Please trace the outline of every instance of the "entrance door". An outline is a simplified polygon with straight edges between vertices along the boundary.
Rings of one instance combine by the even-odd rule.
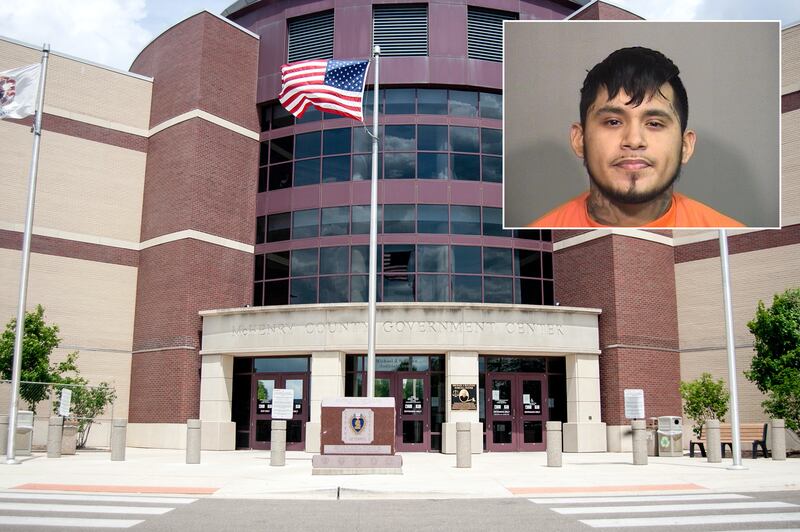
[[[401,451],[428,451],[430,447],[430,416],[429,379],[428,374],[421,372],[387,372],[376,373],[375,390],[376,397],[394,397],[396,402],[396,450]]]
[[[270,450],[272,411],[272,401],[274,389],[294,389],[294,406],[292,419],[287,420],[286,443],[286,450],[305,450],[305,424],[309,419],[308,394],[308,375],[304,373],[295,374],[287,373],[255,373],[252,380],[251,409],[250,448]]]
[[[486,415],[487,449],[491,451],[545,451],[545,439],[544,426],[547,418],[544,405],[547,395],[545,376],[540,374],[510,373],[486,373]]]

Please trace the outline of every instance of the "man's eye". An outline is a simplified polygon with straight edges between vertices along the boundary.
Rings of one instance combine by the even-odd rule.
[[[660,122],[656,121],[649,121],[651,122],[647,122],[647,124],[649,127],[656,128],[663,128],[664,126],[664,124]]]
[[[605,122],[606,125],[613,126],[617,126],[621,124],[621,121],[620,121],[616,119],[607,119]]]

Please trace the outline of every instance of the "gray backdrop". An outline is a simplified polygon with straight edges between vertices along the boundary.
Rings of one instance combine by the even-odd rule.
[[[587,189],[589,180],[581,160],[574,155],[569,144],[569,125],[579,120],[579,91],[588,70],[618,48],[642,45],[662,52],[677,64],[690,101],[688,127],[698,133],[694,155],[684,168],[675,189],[735,218],[750,227],[779,227],[780,181],[780,100],[779,77],[780,43],[779,22],[551,22],[525,21],[504,23],[504,226],[521,227]]]

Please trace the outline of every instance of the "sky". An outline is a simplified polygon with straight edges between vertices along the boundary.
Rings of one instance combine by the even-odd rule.
[[[0,10],[0,35],[38,46],[46,42],[53,50],[126,71],[137,55],[151,40],[176,23],[204,9],[218,15],[234,0],[28,0],[14,3],[13,8]],[[627,9],[649,20],[717,20],[736,19],[781,20],[783,26],[800,22],[800,0],[608,0],[614,4]]]

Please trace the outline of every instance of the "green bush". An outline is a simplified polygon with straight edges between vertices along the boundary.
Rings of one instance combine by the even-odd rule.
[[[730,395],[721,379],[714,381],[710,373],[703,373],[700,378],[693,381],[680,383],[680,393],[684,403],[684,414],[694,421],[693,431],[699,439],[706,421],[710,419],[717,419],[723,422],[728,409]]]

